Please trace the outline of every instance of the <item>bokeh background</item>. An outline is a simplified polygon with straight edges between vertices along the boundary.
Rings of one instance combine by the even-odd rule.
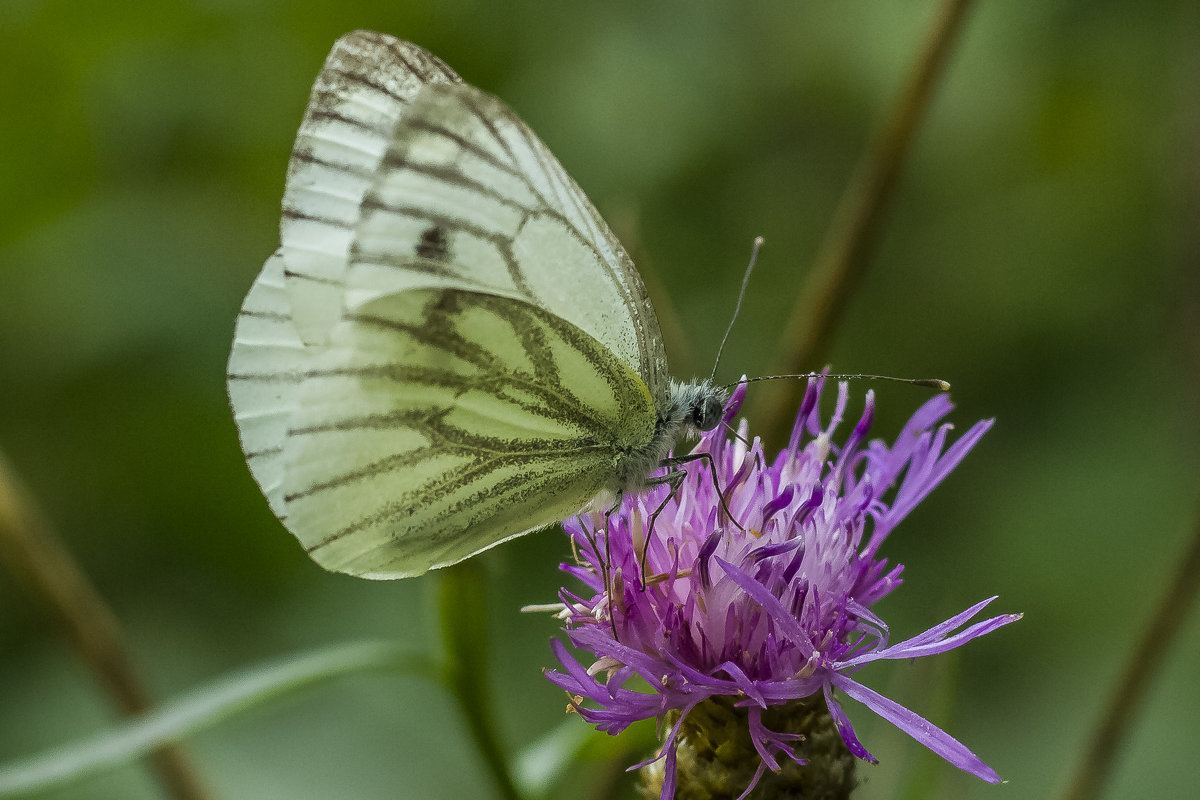
[[[237,305],[274,246],[286,160],[313,78],[334,39],[358,26],[389,32],[431,48],[471,82],[504,98],[539,132],[630,245],[652,281],[677,375],[708,372],[755,235],[768,240],[721,376],[777,371],[776,341],[853,166],[895,95],[934,12],[934,2],[659,2],[275,0],[3,0],[0,18],[0,444],[128,628],[132,652],[159,697],[169,697],[241,666],[334,642],[383,637],[434,648],[431,578],[379,584],[321,572],[272,517],[244,466],[225,400],[224,369]],[[1196,519],[1200,151],[1200,7],[1186,0],[1152,4],[1050,0],[1035,4],[977,3],[907,165],[872,265],[828,351],[834,368],[951,379],[960,423],[996,416],[996,429],[888,543],[888,556],[907,565],[906,584],[880,607],[899,639],[994,593],[997,611],[1025,611],[1025,620],[929,664],[872,665],[860,677],[958,735],[1010,782],[992,788],[948,766],[859,706],[848,709],[881,765],[862,768],[862,797],[1052,797],[1060,790]],[[448,696],[414,679],[358,675],[248,713],[196,737],[190,745],[206,781],[222,799],[491,797],[486,775]],[[115,718],[106,698],[9,572],[0,571],[0,761],[102,730]],[[541,678],[555,625],[518,607],[554,599],[567,542],[548,531],[486,554],[494,669],[504,741],[514,753],[560,723],[565,698]],[[1109,798],[1188,796],[1195,789],[1200,618],[1192,611],[1118,761]],[[137,800],[162,796],[143,768],[124,769],[45,797]],[[878,434],[892,435],[926,392],[881,384]]]

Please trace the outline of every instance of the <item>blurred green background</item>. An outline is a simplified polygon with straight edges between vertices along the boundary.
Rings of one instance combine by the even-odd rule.
[[[133,652],[158,697],[168,697],[245,664],[345,639],[388,637],[432,647],[431,577],[381,584],[321,572],[270,514],[243,462],[224,396],[224,366],[240,299],[275,243],[287,156],[313,79],[334,39],[358,26],[385,31],[429,47],[471,82],[506,99],[549,144],[654,276],[660,313],[679,318],[668,344],[676,374],[707,373],[755,234],[768,242],[723,364],[723,378],[770,373],[780,330],[853,165],[894,97],[934,11],[933,2],[471,2],[220,0],[3,0],[0,18],[0,443],[128,628]],[[861,770],[864,798],[889,798],[914,785],[922,797],[1054,797],[1172,570],[1196,517],[1200,150],[1200,6],[1184,0],[1152,4],[1050,0],[1038,4],[977,3],[906,169],[869,275],[831,344],[834,368],[951,379],[960,427],[993,415],[999,422],[977,450],[890,540],[886,555],[907,565],[905,585],[878,608],[902,639],[995,592],[995,611],[1025,611],[1025,620],[931,663],[870,666],[859,677],[958,735],[1010,782],[997,789],[956,771],[860,707],[847,704],[863,741],[883,762]],[[220,798],[440,798],[493,796],[457,711],[445,695],[415,680],[360,675],[245,714],[190,743],[205,779]],[[114,718],[107,699],[8,571],[0,572],[0,761],[103,729]],[[555,625],[518,607],[554,599],[567,543],[548,531],[487,553],[494,672],[504,741],[514,752],[559,723],[565,699],[541,677]],[[1191,612],[1118,763],[1109,798],[1188,796],[1195,789],[1200,618]],[[45,797],[136,799],[162,796],[143,768],[129,768]],[[926,393],[882,384],[877,435],[892,435]]]

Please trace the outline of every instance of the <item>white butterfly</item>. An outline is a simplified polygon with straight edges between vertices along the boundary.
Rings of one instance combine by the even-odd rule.
[[[707,381],[684,384],[668,379],[659,325],[638,272],[588,199],[534,134],[503,103],[467,84],[431,53],[386,35],[359,31],[338,40],[317,79],[292,154],[283,201],[281,243],[251,287],[239,315],[228,371],[229,396],[247,461],[275,514],[323,567],[370,578],[407,577],[454,563],[508,539],[560,521],[601,497],[644,489],[679,437],[717,427],[727,393]]]

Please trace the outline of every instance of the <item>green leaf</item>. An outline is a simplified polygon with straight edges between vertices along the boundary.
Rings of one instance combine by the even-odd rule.
[[[515,780],[525,796],[546,797],[557,780],[567,772],[591,739],[598,735],[596,731],[572,713],[559,724],[522,751],[515,761],[513,771]]]
[[[248,669],[189,692],[140,717],[122,723],[105,732],[0,767],[0,797],[13,797],[74,781],[98,771],[114,768],[146,755],[165,743],[178,741],[232,715],[331,678],[362,671],[388,671],[432,678],[434,670],[426,658],[400,646],[385,642],[356,642],[295,655]]]
[[[587,762],[600,762],[615,766],[617,772],[625,771],[626,767],[650,755],[658,745],[655,722],[651,720],[643,720],[633,724],[619,735],[613,736],[597,731],[574,713],[568,713],[563,721],[527,747],[515,759],[513,772],[516,783],[526,797],[548,798],[555,797],[554,790],[557,783]]]

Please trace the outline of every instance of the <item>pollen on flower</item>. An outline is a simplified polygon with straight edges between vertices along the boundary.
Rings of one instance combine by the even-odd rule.
[[[948,651],[1017,619],[1006,614],[968,625],[993,598],[985,600],[909,639],[891,644],[888,626],[870,608],[900,584],[901,565],[890,566],[878,553],[894,527],[954,469],[992,424],[979,421],[952,443],[944,417],[953,409],[945,394],[933,397],[917,410],[892,444],[866,439],[874,414],[874,395],[868,391],[862,416],[840,445],[834,441],[848,404],[848,385],[840,383],[831,418],[822,423],[818,409],[824,380],[809,383],[788,447],[769,462],[758,439],[748,446],[748,424],[739,425],[740,438],[726,439],[719,427],[704,435],[694,451],[711,454],[716,474],[693,466],[673,498],[666,487],[623,499],[619,513],[587,512],[564,523],[578,558],[562,568],[584,586],[559,592],[571,644],[596,656],[586,670],[560,641],[552,645],[563,671],[546,671],[547,678],[569,693],[573,710],[599,729],[614,735],[639,719],[657,718],[664,733],[663,745],[646,774],[661,799],[730,765],[730,752],[742,752],[747,762],[724,776],[746,793],[760,782],[794,781],[794,786],[835,786],[826,797],[853,787],[853,759],[874,760],[858,739],[834,691],[867,706],[956,766],[992,783],[1000,781],[995,772],[953,737],[850,677],[870,661],[913,658]],[[730,424],[746,393],[742,384],[728,402],[722,421]],[[648,538],[645,522],[666,499]],[[721,502],[739,524],[729,524]]]

